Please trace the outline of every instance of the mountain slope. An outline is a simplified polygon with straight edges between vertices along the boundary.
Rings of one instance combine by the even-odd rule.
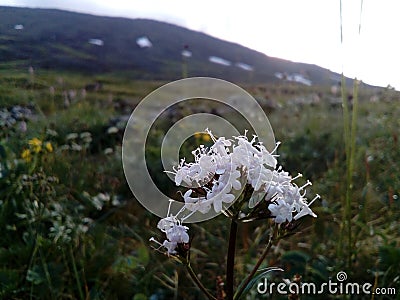
[[[21,60],[27,64],[43,68],[80,70],[90,72],[130,71],[135,77],[154,79],[173,79],[180,78],[182,74],[182,51],[185,46],[192,56],[185,58],[189,76],[212,76],[237,81],[269,82],[278,80],[275,74],[298,74],[316,84],[325,84],[337,81],[338,75],[318,66],[292,62],[270,57],[237,44],[228,42],[194,31],[170,24],[151,20],[103,17],[57,10],[0,7],[0,63]],[[140,47],[136,40],[144,36],[144,47]],[[145,47],[149,41],[153,46]]]

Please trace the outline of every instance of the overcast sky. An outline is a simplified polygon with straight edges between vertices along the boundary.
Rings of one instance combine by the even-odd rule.
[[[244,1],[212,0],[190,1],[166,0],[25,0],[0,0],[0,5],[57,8],[102,15],[135,18],[150,18],[169,22],[203,32],[219,38],[238,43],[271,56],[302,62],[317,64],[350,77],[356,77],[368,83],[383,86],[391,85],[400,90],[400,44],[398,40],[400,27],[400,0],[364,0],[361,11],[361,0],[343,0],[343,11],[344,44],[340,44],[340,0],[248,0]],[[360,19],[362,32],[358,35]]]

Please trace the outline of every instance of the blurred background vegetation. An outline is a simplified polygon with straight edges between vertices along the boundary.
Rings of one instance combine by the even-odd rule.
[[[114,19],[47,10],[0,8],[0,299],[132,299],[136,300],[205,299],[182,267],[153,249],[148,241],[153,236],[162,239],[156,225],[159,219],[145,210],[134,198],[125,180],[121,160],[122,137],[128,117],[141,99],[158,87],[184,74],[222,77],[235,82],[255,97],[268,116],[277,140],[283,142],[278,150],[279,161],[290,174],[301,173],[313,182],[312,192],[322,195],[322,201],[312,206],[319,218],[304,220],[296,233],[291,238],[280,242],[263,266],[281,267],[286,271],[270,279],[278,282],[298,276],[305,282],[322,283],[344,270],[352,282],[369,282],[375,287],[395,288],[400,296],[400,200],[400,165],[399,136],[400,94],[391,87],[379,88],[362,84],[358,92],[357,130],[352,177],[350,216],[345,213],[345,196],[348,185],[342,106],[345,102],[351,110],[355,97],[351,91],[342,99],[339,75],[313,65],[299,64],[268,57],[252,50],[171,25],[145,20]],[[208,289],[215,292],[218,275],[224,278],[228,229],[228,221],[222,216],[203,223],[190,225],[192,266]],[[189,102],[169,108],[154,125],[147,143],[147,164],[153,178],[166,194],[177,196],[176,186],[163,172],[159,155],[162,138],[170,126],[183,117],[195,112],[215,113],[227,117],[231,112],[225,107],[214,104],[200,106]],[[269,224],[260,221],[250,225],[240,224],[235,270],[238,281],[250,271],[267,240]],[[210,55],[219,55],[235,63],[245,59],[256,69],[248,71],[204,63]],[[150,34],[159,46],[142,50],[134,43],[136,36]],[[180,151],[186,157],[196,145],[209,142],[201,135],[196,135]],[[182,60],[181,50],[186,42],[200,54],[186,61]],[[276,295],[261,297],[253,287],[247,299],[277,299]],[[107,42],[102,46],[89,44],[87,40],[100,35]],[[345,238],[349,223],[352,237],[349,244]],[[300,75],[313,83],[292,80]],[[20,23],[26,24],[24,30],[14,28]],[[204,130],[208,124],[199,124],[199,131]],[[397,299],[389,295],[378,299]],[[344,299],[339,294],[330,298]],[[346,78],[346,87],[353,82]]]
[[[91,76],[61,72],[22,70],[18,72],[4,69],[0,71],[1,134],[0,139],[0,217],[2,236],[0,243],[0,296],[6,299],[202,299],[201,295],[182,268],[150,247],[148,238],[160,235],[155,229],[158,219],[138,204],[126,184],[121,163],[121,145],[124,126],[130,113],[141,99],[164,82],[130,81],[123,77],[107,75]],[[268,115],[277,139],[283,142],[278,151],[281,164],[293,174],[301,172],[313,182],[312,192],[322,194],[321,205],[313,205],[319,218],[306,220],[294,236],[281,242],[265,264],[284,267],[286,279],[299,274],[305,282],[323,282],[343,269],[354,282],[370,282],[376,286],[399,288],[400,246],[399,204],[400,180],[398,141],[399,115],[399,94],[392,89],[360,90],[353,191],[351,200],[353,243],[349,249],[339,249],[343,209],[346,171],[342,112],[340,95],[328,86],[308,87],[294,83],[275,84],[247,84],[243,85],[259,102]],[[190,225],[192,244],[192,264],[207,287],[212,291],[216,289],[216,277],[224,275],[227,223],[223,216],[204,223]],[[174,184],[161,172],[158,152],[163,135],[172,123],[199,107],[175,106],[153,130],[148,146],[148,165],[156,181],[169,193],[176,193]],[[238,278],[242,278],[256,261],[258,251],[266,244],[268,224],[260,222],[250,226],[241,225],[236,270]],[[102,83],[97,90],[83,92],[84,87],[94,83]],[[202,135],[198,135],[192,144],[204,143]],[[248,299],[259,299],[254,289]],[[223,109],[217,106],[212,109],[223,115]],[[347,253],[351,253],[350,266],[347,261]]]

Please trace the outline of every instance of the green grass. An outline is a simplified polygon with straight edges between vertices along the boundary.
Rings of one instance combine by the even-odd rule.
[[[60,44],[54,44],[52,47],[57,50],[61,51],[63,53],[75,58],[87,60],[94,59],[94,56],[92,56],[88,54],[81,51],[78,51],[70,47]]]

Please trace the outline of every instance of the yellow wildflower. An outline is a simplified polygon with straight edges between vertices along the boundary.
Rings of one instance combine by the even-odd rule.
[[[31,147],[32,146],[33,151],[36,153],[40,152],[42,147],[42,141],[35,137],[35,138],[32,139],[28,141],[28,143]]]
[[[25,160],[26,162],[30,162],[32,158],[31,153],[29,149],[25,149],[21,154],[21,158]]]
[[[209,142],[211,138],[210,137],[208,134],[204,134],[202,135],[203,141],[208,142]]]
[[[210,140],[210,136],[208,134],[200,132],[196,132],[194,135],[194,136],[197,140],[201,140],[205,142],[211,141]]]
[[[51,143],[50,142],[46,142],[45,145],[46,150],[49,152],[53,152],[53,147]]]

